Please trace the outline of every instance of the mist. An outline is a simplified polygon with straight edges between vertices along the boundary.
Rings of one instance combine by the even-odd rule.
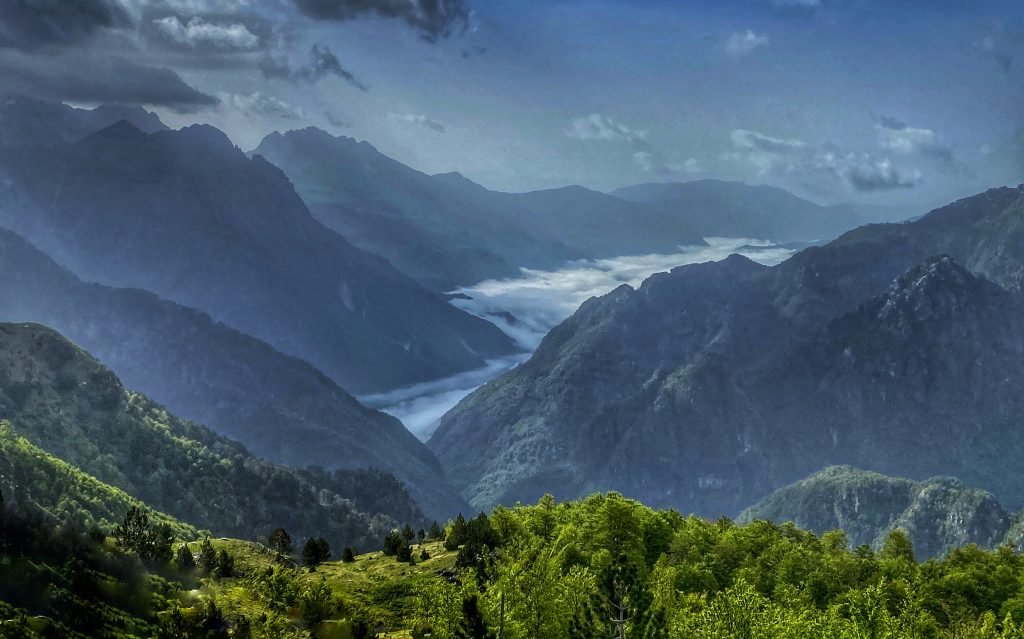
[[[706,238],[707,246],[680,248],[680,253],[625,256],[608,259],[575,261],[558,270],[548,271],[522,268],[518,278],[485,281],[453,291],[452,304],[493,323],[517,342],[525,352],[521,355],[489,361],[486,367],[435,381],[408,386],[384,393],[361,397],[362,403],[397,417],[419,439],[426,441],[438,426],[441,417],[477,388],[526,360],[552,328],[570,316],[587,299],[605,294],[623,284],[637,287],[649,276],[683,265],[720,260],[735,252],[766,265],[778,264],[796,252],[795,246],[778,246],[766,241],[746,238]]]

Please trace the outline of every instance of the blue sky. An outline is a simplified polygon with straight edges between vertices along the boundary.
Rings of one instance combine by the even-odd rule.
[[[88,0],[127,6],[125,24],[101,29],[66,46],[97,60],[110,53],[173,71],[187,85],[217,103],[151,105],[173,126],[205,121],[223,128],[243,148],[253,148],[268,131],[313,125],[370,142],[393,157],[427,172],[459,171],[493,189],[526,190],[577,183],[604,191],[636,182],[717,178],[778,185],[821,202],[852,201],[930,206],[998,184],[1024,181],[1019,132],[1024,125],[1024,3],[1001,0],[738,0],[718,2],[523,0],[515,2],[443,0],[444,9],[469,14],[467,25],[428,13],[414,0]],[[0,69],[42,66],[39,57],[62,52],[4,45],[0,28]],[[438,24],[451,27],[449,37],[440,36]],[[73,102],[89,103],[79,91]]]

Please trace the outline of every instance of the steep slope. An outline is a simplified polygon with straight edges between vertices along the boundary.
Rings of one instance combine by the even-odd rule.
[[[59,103],[50,102],[19,95],[0,96],[0,146],[22,146],[59,145],[66,142],[74,142],[122,120],[127,121],[140,130],[150,133],[168,129],[156,115],[141,108],[121,105],[102,105],[94,109],[78,109]]]
[[[323,535],[336,543],[372,543],[401,516],[423,517],[391,476],[353,471],[317,472],[288,469],[255,459],[241,446],[192,423],[180,421],[143,396],[126,391],[117,378],[101,364],[50,329],[33,324],[0,324],[0,419],[9,420],[15,430],[34,445],[89,474],[170,515],[222,535],[257,538],[279,525],[301,536]],[[356,507],[361,502],[387,505],[386,513],[366,513]]]
[[[737,512],[776,488],[831,464],[850,464],[912,478],[949,474],[965,477],[1016,507],[1023,490],[1017,474],[979,471],[1016,463],[1014,456],[984,441],[1010,434],[1024,411],[1024,309],[1019,293],[1024,195],[1020,189],[998,189],[936,211],[911,224],[867,226],[769,269],[734,255],[723,262],[689,266],[651,277],[637,291],[624,287],[590,302],[549,334],[531,360],[472,394],[446,416],[429,444],[474,506],[534,499],[547,490],[566,497],[604,489],[618,489],[651,502],[712,515]],[[966,271],[958,261],[1002,286]]]
[[[0,321],[41,323],[54,328],[107,364],[129,386],[168,407],[176,415],[205,424],[220,434],[244,443],[254,454],[279,463],[300,466],[315,464],[330,470],[341,468],[379,468],[400,477],[422,508],[432,516],[447,517],[466,506],[449,485],[434,455],[396,419],[363,406],[326,376],[303,361],[283,355],[265,343],[212,320],[208,315],[161,299],[148,292],[83,283],[14,233],[0,229]]]
[[[104,483],[47,453],[17,434],[8,422],[0,422],[0,489],[6,500],[16,498],[22,504],[31,504],[42,509],[57,522],[69,523],[84,531],[96,526],[105,531],[111,531],[122,522],[126,513],[133,507],[149,510],[144,503],[119,489]],[[149,520],[155,524],[166,524],[179,538],[194,539],[199,535],[195,528],[163,513],[149,511]]]
[[[248,158],[219,131],[207,125],[145,134],[123,121],[71,145],[12,149],[0,153],[0,225],[17,232],[81,278],[113,286],[144,288],[178,303],[200,309],[214,318],[315,365],[348,390],[364,393],[432,379],[483,366],[487,359],[515,351],[512,341],[492,325],[455,308],[394,269],[387,261],[359,250],[315,221],[282,173],[261,157]]]
[[[268,135],[255,151],[285,171],[317,219],[361,248],[387,257],[401,270],[439,291],[518,273],[518,267],[552,268],[568,260],[607,257],[639,253],[676,252],[682,244],[703,244],[702,238],[678,220],[648,207],[577,187],[525,194],[492,192],[455,173],[429,177],[385,156],[368,144],[310,129]]]
[[[891,477],[846,466],[831,467],[776,491],[741,514],[739,523],[762,519],[781,523],[791,521],[799,527],[820,534],[830,530],[842,529],[853,547],[866,543],[880,549],[888,532],[899,529],[907,534],[919,559],[943,555],[954,549],[973,543],[985,548],[993,548],[1003,543],[1011,529],[1014,518],[988,492],[968,487],[952,478],[936,478],[920,481]]]
[[[908,213],[883,208],[842,205],[826,207],[804,200],[778,188],[715,180],[699,180],[685,183],[653,183],[636,185],[616,190],[612,194],[625,200],[644,203],[662,212],[678,217],[706,237],[743,237],[769,239],[779,242],[808,241],[833,238],[845,231],[866,223],[898,220],[907,217]]]

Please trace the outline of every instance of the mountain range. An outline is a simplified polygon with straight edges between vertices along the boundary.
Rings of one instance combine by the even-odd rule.
[[[820,247],[811,247],[772,269],[735,255],[721,262],[689,266],[653,276],[636,289],[626,286],[584,304],[572,317],[551,331],[529,361],[476,391],[445,416],[430,442],[450,477],[475,507],[532,500],[549,491],[564,498],[612,487],[652,503],[708,514],[737,513],[774,489],[833,464],[849,464],[914,479],[955,474],[1017,507],[1024,492],[1011,448],[994,442],[1010,442],[1024,412],[1024,307],[1020,291],[1024,276],[1024,189],[1003,187],[954,203],[911,223],[864,226]]]
[[[484,366],[486,360],[516,351],[512,341],[492,325],[459,310],[393,268],[386,260],[357,249],[314,219],[280,170],[258,156],[247,158],[223,133],[207,125],[147,134],[123,120],[70,144],[0,147],[0,226],[18,233],[82,279],[111,286],[141,288],[177,303],[204,311],[215,319],[271,344],[280,351],[308,361],[351,392],[373,392],[432,379]]]

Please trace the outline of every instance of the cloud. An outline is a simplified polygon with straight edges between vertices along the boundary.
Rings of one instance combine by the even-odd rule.
[[[326,76],[331,75],[338,77],[360,90],[367,91],[368,87],[353,74],[342,66],[338,58],[327,45],[314,44],[311,48],[306,61],[299,65],[294,65],[287,59],[270,55],[264,57],[259,66],[264,77],[285,79],[295,82],[316,83]]]
[[[739,58],[744,57],[752,53],[757,49],[768,45],[770,41],[767,36],[754,34],[756,33],[749,29],[744,32],[736,32],[731,34],[725,41],[725,50],[728,55],[734,58]]]
[[[441,123],[435,120],[430,119],[426,115],[414,113],[396,113],[392,112],[387,116],[392,119],[422,126],[442,134],[446,131],[446,127]]]
[[[998,29],[994,32],[984,36],[974,44],[975,48],[994,61],[1004,73],[1009,74],[1012,70],[1015,60],[1015,58],[1003,41],[1002,29]]]
[[[215,106],[219,103],[217,99],[190,86],[175,72],[168,68],[143,65],[123,58],[70,49],[58,55],[36,56],[10,51],[0,53],[0,92],[24,94],[46,99],[92,103],[111,102],[163,106],[184,112]]]
[[[735,129],[730,134],[731,141],[736,148],[755,150],[777,154],[783,154],[804,149],[807,145],[804,141],[797,139],[789,139],[772,137],[756,132],[744,129]]]
[[[646,130],[633,129],[601,114],[595,113],[588,116],[577,118],[572,121],[566,135],[573,139],[587,141],[611,141],[646,142],[648,134]]]
[[[796,178],[807,188],[817,191],[834,191],[838,188],[861,192],[880,191],[915,187],[923,178],[918,170],[906,172],[900,169],[888,158],[880,158],[868,153],[858,153],[842,150],[830,145],[815,149],[802,140],[779,138],[744,129],[736,129],[729,136],[735,151],[723,155],[723,159],[738,160],[753,167],[758,175]],[[889,124],[894,126],[904,124],[895,120],[888,120]]]
[[[879,145],[884,149],[903,155],[919,154],[938,159],[944,162],[953,162],[953,153],[950,147],[942,143],[934,130],[923,128],[916,128],[894,118],[882,117],[876,127],[879,137]]]
[[[851,185],[858,191],[865,192],[912,188],[920,181],[920,173],[906,174],[897,169],[888,159],[876,160],[869,158],[864,158],[861,162],[853,163],[846,168],[846,176]]]
[[[236,94],[222,93],[218,94],[223,108],[235,110],[247,116],[255,116],[273,118],[284,120],[307,120],[307,115],[304,110],[280,99],[257,91],[250,94]]]
[[[131,17],[122,4],[116,0],[75,0],[67,3],[57,0],[1,0],[0,5],[0,48],[13,48],[30,51],[45,47],[66,47],[86,40],[99,30],[121,28],[131,25]]]
[[[195,49],[207,47],[223,51],[243,51],[255,49],[259,46],[261,40],[243,24],[218,24],[207,22],[199,17],[194,17],[186,24],[175,15],[153,20],[158,32],[168,42],[183,48]]]
[[[466,30],[472,12],[466,0],[293,0],[296,7],[305,15],[317,20],[346,21],[374,15],[385,18],[402,20],[419,31],[426,40],[433,42],[448,36],[455,30]]]

